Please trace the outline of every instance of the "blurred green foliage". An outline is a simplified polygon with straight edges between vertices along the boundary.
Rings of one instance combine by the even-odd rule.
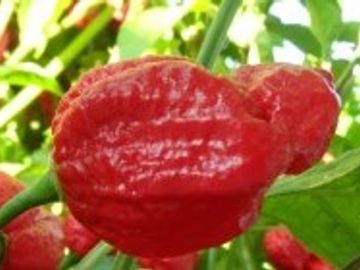
[[[247,233],[223,247],[203,251],[199,268],[204,270],[241,269],[247,270],[270,269],[262,250],[262,235],[268,226],[281,223],[286,225],[312,249],[339,267],[343,267],[360,255],[360,150],[360,94],[359,37],[360,17],[355,20],[344,20],[345,5],[357,5],[356,0],[307,0],[301,1],[243,0],[228,34],[227,41],[215,63],[214,72],[226,74],[241,64],[278,61],[283,59],[300,64],[330,69],[334,75],[343,106],[337,133],[326,156],[334,161],[325,165],[321,164],[303,175],[281,179],[272,187],[264,204],[263,213],[257,224]],[[108,11],[111,1],[99,0],[1,0],[0,5],[0,144],[0,169],[30,184],[40,178],[51,164],[51,133],[48,128],[59,98],[83,72],[98,65],[148,54],[161,54],[182,55],[196,59],[207,29],[218,9],[221,1],[202,0],[184,1],[148,0],[114,1],[120,5]],[[281,14],[274,12],[276,6],[284,7],[283,13],[292,12],[304,13],[304,20],[309,22],[286,22]],[[107,256],[99,265],[99,269],[109,269],[113,259]],[[285,10],[289,2],[295,3],[294,10]]]

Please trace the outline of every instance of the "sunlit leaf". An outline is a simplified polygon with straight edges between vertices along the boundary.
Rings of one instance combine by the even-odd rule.
[[[268,30],[269,31],[280,36],[285,39],[289,40],[306,53],[311,54],[318,57],[321,57],[321,46],[318,40],[313,34],[310,29],[305,26],[297,24],[284,24],[277,18],[272,16],[268,16],[265,22],[265,24]]]
[[[151,47],[154,43],[165,31],[170,29],[186,14],[189,9],[189,6],[185,6],[181,7],[157,7],[146,10],[138,16],[132,20],[125,22],[121,28],[117,39],[117,43],[120,49],[120,55],[122,59],[127,59],[142,55],[146,50]]]
[[[280,179],[276,181],[267,194],[267,196],[272,197],[270,196],[289,194],[315,189],[339,179],[354,170],[360,167],[360,148],[347,152],[334,161],[330,163],[325,164],[316,166],[312,169],[304,173],[297,176],[288,176]]]
[[[39,0],[23,0],[19,2],[19,6],[17,10],[19,30],[20,47],[28,50],[35,49],[38,56],[42,53],[46,46],[49,35],[55,26],[56,21],[62,14],[70,4],[70,0],[45,0],[47,1]]]
[[[272,32],[268,31],[262,31],[257,37],[257,44],[259,48],[259,52],[260,56],[262,62],[269,63],[273,62],[273,48],[276,46],[281,46],[282,44],[283,39],[278,35]]]
[[[360,221],[359,217],[360,197],[360,187],[359,183],[360,171],[355,169],[355,171],[330,184],[311,191],[273,197],[267,199],[263,211],[264,216],[273,220],[274,223],[286,224],[309,248],[339,267],[343,267],[349,263],[354,258],[360,254]],[[316,174],[312,181],[317,182]]]
[[[308,9],[310,15],[311,21],[311,28],[314,34],[320,42],[322,46],[323,57],[328,57],[329,52],[331,44],[337,37],[340,31],[341,25],[341,10],[337,0],[328,0],[324,1],[314,0],[306,0],[306,5]]]
[[[342,24],[340,34],[339,32],[338,40],[343,41],[347,41],[355,43],[358,43],[359,37],[360,22],[348,22]]]
[[[27,70],[20,67],[16,67],[0,66],[0,81],[5,82],[16,85],[25,86],[33,85],[37,86],[54,94],[58,96],[62,95],[61,87],[55,79],[47,77],[40,73],[33,70]]]

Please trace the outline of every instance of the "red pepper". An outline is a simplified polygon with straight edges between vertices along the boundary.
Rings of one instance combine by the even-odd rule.
[[[265,191],[279,173],[283,172],[290,156],[286,138],[276,126],[254,116],[252,106],[237,90],[236,86],[227,79],[215,76],[187,60],[152,57],[103,67],[86,75],[67,94],[59,106],[53,123],[54,139],[54,159],[56,169],[66,202],[76,218],[99,237],[108,241],[120,250],[135,255],[147,257],[171,257],[218,245],[245,231],[256,219]]]
[[[52,124],[52,129],[55,134],[57,130],[58,123],[65,114],[66,116],[66,111],[71,103],[75,103],[78,97],[80,97],[87,89],[98,81],[105,79],[112,76],[138,67],[144,64],[157,62],[175,60],[180,61],[185,61],[184,58],[170,56],[166,57],[149,56],[142,58],[121,62],[95,68],[86,73],[81,77],[80,81],[71,87],[64,97],[59,103],[57,108],[57,112],[54,117]]]
[[[0,265],[0,270],[54,270],[61,259],[63,254],[64,243],[62,227],[60,219],[50,214],[42,208],[33,208],[19,216],[14,220],[3,228],[8,244],[4,261]],[[0,172],[0,205],[2,205],[16,194],[23,190],[24,186],[19,182],[4,173]]]
[[[286,227],[282,226],[277,226],[269,229],[265,235],[264,240],[264,247],[266,254],[270,261],[275,266],[277,270],[335,270],[336,268],[323,259],[318,256],[310,251],[299,241],[292,234]]]
[[[284,128],[284,135],[290,138],[294,155],[292,160],[287,170],[287,173],[300,173],[314,165],[323,155],[328,147],[330,140],[334,133],[340,108],[340,103],[339,98],[334,88],[331,74],[323,70],[315,70],[299,66],[288,64],[262,64],[260,65],[248,65],[240,67],[233,76],[242,90],[257,106],[260,110],[261,116],[272,124]]]
[[[74,216],[70,214],[66,219],[64,224],[65,242],[66,246],[77,255],[81,257],[83,256],[93,248],[99,240],[95,235],[81,224]]]
[[[198,257],[197,253],[192,253],[188,254],[175,257],[163,258],[141,258],[139,259],[140,269],[145,270],[151,269],[152,270],[195,270],[198,262]]]

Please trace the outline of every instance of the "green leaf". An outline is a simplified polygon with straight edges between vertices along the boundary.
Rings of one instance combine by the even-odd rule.
[[[60,85],[55,79],[47,77],[39,72],[34,70],[28,70],[20,66],[0,66],[0,81],[5,82],[16,85],[25,86],[33,85],[48,91],[58,96],[62,96],[62,90]]]
[[[273,62],[273,48],[276,46],[281,46],[283,41],[281,37],[278,35],[272,32],[268,31],[261,31],[257,37],[256,40],[257,45],[258,45],[261,62],[269,63]]]
[[[311,54],[318,57],[321,57],[321,46],[319,41],[314,35],[309,28],[298,24],[284,24],[277,18],[273,16],[268,16],[265,22],[265,24],[269,32],[274,33],[280,36],[285,39],[287,39],[293,43],[302,50],[306,53]]]
[[[360,147],[360,142],[359,138],[360,134],[360,123],[356,121],[353,121],[351,125],[349,127],[346,137],[349,142],[355,147]]]
[[[17,178],[30,185],[35,183],[39,178],[40,176],[45,174],[50,166],[51,166],[51,163],[49,159],[50,154],[51,156],[50,149],[41,149],[34,151],[32,154],[27,157],[21,169],[21,171],[17,172]]]
[[[360,148],[347,152],[331,163],[323,164],[316,166],[312,169],[307,171],[301,175],[293,176],[288,176],[280,179],[276,181],[267,194],[268,197],[279,195],[290,194],[315,189],[330,183],[344,176],[359,167],[360,167]]]
[[[359,35],[360,23],[358,22],[348,22],[342,24],[340,34],[339,32],[338,40],[352,42],[357,44],[358,43]]]
[[[331,142],[330,146],[329,147],[329,153],[335,157],[337,157],[354,148],[355,145],[352,145],[352,143],[348,138],[337,135],[335,135]]]
[[[270,8],[274,1],[275,0],[257,0],[257,4],[259,9],[260,9],[262,13],[266,14]]]
[[[340,31],[341,25],[341,10],[337,0],[328,0],[324,1],[314,0],[306,0],[306,5],[310,15],[311,21],[311,27],[312,31],[317,38],[320,42],[322,46],[323,57],[327,58],[330,52],[331,43],[336,39]]]
[[[360,171],[355,169],[355,171],[328,185],[322,187],[315,190],[281,196],[272,197],[266,200],[263,210],[263,215],[277,224],[286,224],[293,232],[300,239],[313,251],[339,267],[343,267],[360,254],[360,221],[359,217],[360,197],[360,187],[359,183]],[[312,179],[316,182],[317,178]]]
[[[331,70],[335,78],[336,79],[340,78],[342,74],[346,68],[349,64],[349,62],[348,60],[340,59],[336,59],[338,60],[333,60],[331,64],[332,66],[332,70]]]
[[[189,5],[179,7],[156,7],[146,10],[133,19],[124,23],[119,32],[117,39],[117,43],[120,49],[120,53],[121,59],[127,59],[139,56],[141,55],[154,44],[157,39],[167,30],[171,29],[189,10]]]

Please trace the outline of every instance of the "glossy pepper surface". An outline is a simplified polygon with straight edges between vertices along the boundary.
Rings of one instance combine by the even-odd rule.
[[[300,173],[314,165],[324,154],[334,133],[340,108],[340,100],[334,88],[332,75],[324,70],[318,70],[290,64],[280,64],[245,65],[241,67],[234,73],[233,77],[240,86],[243,91],[256,105],[260,112],[260,116],[268,121],[272,124],[283,128],[285,136],[289,137],[293,152],[293,156],[286,173]]]
[[[198,262],[198,257],[197,253],[189,253],[191,254],[187,254],[179,256],[166,258],[141,258],[139,259],[140,269],[143,270],[195,270]]]
[[[267,256],[271,263],[275,266],[277,270],[333,270],[337,269],[325,260],[310,251],[298,240],[295,237],[285,226],[278,226],[270,229],[266,232],[264,239],[264,248]]]
[[[5,234],[7,241],[7,247],[5,259],[0,265],[0,270],[53,270],[57,269],[57,265],[63,256],[64,240],[62,225],[59,219],[41,208],[33,208],[18,217],[2,229]],[[0,172],[0,206],[25,188],[22,184],[4,173]]]
[[[264,193],[275,177],[284,170],[289,158],[287,140],[276,127],[253,115],[252,106],[229,80],[215,76],[185,59],[151,57],[103,67],[86,75],[67,94],[60,105],[53,123],[54,141],[54,157],[57,173],[68,205],[75,217],[95,234],[111,243],[121,250],[137,256],[152,257],[167,257],[179,255],[225,242],[247,229],[256,218]]]
[[[66,246],[78,256],[83,256],[93,248],[99,240],[95,235],[81,224],[74,216],[70,214],[66,219],[64,226],[65,242]]]

